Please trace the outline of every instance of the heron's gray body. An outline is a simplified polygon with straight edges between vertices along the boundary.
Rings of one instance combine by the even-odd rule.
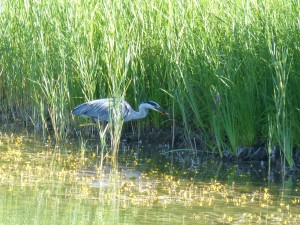
[[[72,114],[76,116],[80,116],[86,118],[91,118],[95,121],[108,121],[115,120],[119,119],[125,122],[132,120],[141,119],[147,116],[148,112],[148,109],[152,109],[168,115],[168,113],[164,110],[156,103],[152,101],[145,102],[141,103],[139,107],[139,111],[133,110],[131,106],[125,101],[120,99],[110,98],[106,98],[104,99],[99,99],[84,103],[78,106],[72,110]]]

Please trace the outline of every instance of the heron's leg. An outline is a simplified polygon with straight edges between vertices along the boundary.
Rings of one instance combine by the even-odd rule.
[[[107,123],[105,127],[103,126],[101,122],[100,121],[93,118],[93,123],[94,121],[95,125],[96,123],[98,128],[99,134],[100,139],[103,139],[105,136],[106,135],[109,123]],[[104,127],[104,129],[102,128]]]
[[[100,165],[99,165],[101,170],[102,170],[104,161],[108,157],[108,153],[104,150],[106,150],[106,135],[109,124],[108,122],[105,127],[104,126],[105,125],[100,124],[100,122],[99,121],[95,121],[98,126],[99,136],[99,144],[97,144],[97,155],[100,156]],[[105,128],[103,130],[103,126]]]
[[[109,126],[109,124],[108,122],[104,129],[102,133],[102,135],[105,135]]]
[[[105,138],[106,128],[107,130],[106,126],[103,131],[103,125],[99,122],[101,121],[95,120],[92,121],[97,125],[99,138],[99,142],[97,144],[97,155],[99,155],[103,156],[104,151],[106,147],[106,142]]]

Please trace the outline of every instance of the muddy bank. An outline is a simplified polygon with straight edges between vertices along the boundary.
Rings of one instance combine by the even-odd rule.
[[[182,128],[178,127],[175,130],[170,127],[164,127],[159,129],[151,127],[144,126],[141,132],[137,127],[127,123],[123,128],[121,138],[121,143],[120,150],[125,147],[134,146],[138,145],[144,148],[150,146],[158,151],[167,157],[173,154],[172,159],[176,160],[192,168],[200,164],[204,164],[208,161],[213,160],[220,162],[238,165],[242,163],[266,166],[270,165],[273,171],[283,171],[283,173],[298,174],[300,167],[300,150],[295,148],[294,153],[295,168],[288,168],[283,156],[278,146],[274,146],[269,154],[267,144],[259,144],[255,146],[247,147],[240,146],[236,149],[236,153],[229,149],[217,150],[213,137],[207,137],[198,132],[190,132],[187,136]],[[79,140],[85,140],[91,146],[95,146],[99,144],[99,134],[96,126],[76,126],[66,136],[67,142],[76,142]],[[0,129],[0,135],[7,133],[34,133],[40,139],[42,139],[43,132],[35,127],[27,124],[19,120],[18,122],[4,123]],[[54,137],[50,140],[55,143],[55,140],[51,124],[50,122],[47,127],[47,137]],[[108,133],[106,140],[109,146],[110,138]]]

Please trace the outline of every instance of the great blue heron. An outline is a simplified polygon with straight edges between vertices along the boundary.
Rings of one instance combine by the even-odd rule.
[[[76,116],[80,116],[86,118],[90,118],[96,121],[110,121],[116,117],[124,122],[141,119],[146,117],[148,113],[148,108],[159,112],[165,115],[169,116],[169,113],[165,110],[158,104],[152,101],[148,101],[144,102],[139,105],[139,110],[137,111],[133,110],[131,106],[125,101],[120,99],[110,98],[106,98],[104,99],[99,99],[87,102],[82,104],[78,106],[72,110],[72,114]]]

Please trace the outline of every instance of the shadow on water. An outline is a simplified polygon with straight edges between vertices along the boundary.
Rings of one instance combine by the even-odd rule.
[[[269,166],[267,161],[245,161],[222,159],[216,157],[210,153],[203,153],[203,151],[190,149],[174,150],[169,150],[169,145],[159,144],[143,144],[138,142],[134,143],[128,143],[124,140],[121,144],[121,150],[119,154],[120,158],[120,163],[129,166],[133,166],[137,169],[145,172],[154,171],[176,176],[183,179],[188,179],[199,180],[208,182],[212,180],[218,180],[229,184],[233,182],[238,184],[251,183],[254,185],[268,185],[272,184],[277,185],[283,185],[286,183],[293,186],[299,179],[300,175],[298,171],[291,173],[284,173],[280,166],[272,164]]]

